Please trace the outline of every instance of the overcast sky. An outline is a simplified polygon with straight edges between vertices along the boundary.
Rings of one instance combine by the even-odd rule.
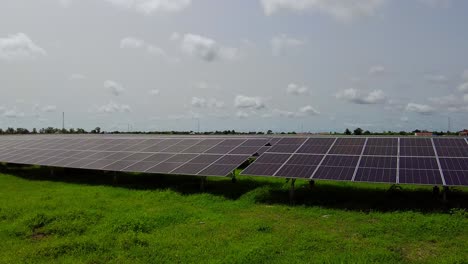
[[[450,116],[453,131],[468,127],[468,1],[457,0],[101,0],[1,0],[0,5],[0,127],[61,127],[61,115],[65,111],[67,127],[91,129],[98,126],[106,130],[127,130],[129,125],[135,130],[196,130],[199,121],[201,131],[232,129],[243,131],[341,131],[358,127],[374,131],[423,129],[446,130]]]

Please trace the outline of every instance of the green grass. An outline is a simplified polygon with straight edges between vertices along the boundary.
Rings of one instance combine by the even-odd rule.
[[[237,263],[468,263],[468,190],[461,188],[452,192],[447,204],[432,196],[432,188],[425,187],[404,186],[400,189],[389,189],[389,185],[319,182],[310,190],[305,182],[297,182],[296,206],[289,206],[288,185],[280,179],[241,177],[234,184],[228,179],[208,179],[206,192],[199,192],[199,178],[146,175],[119,175],[117,186],[112,186],[112,174],[60,171],[50,177],[44,168],[3,168],[0,178],[0,263]]]

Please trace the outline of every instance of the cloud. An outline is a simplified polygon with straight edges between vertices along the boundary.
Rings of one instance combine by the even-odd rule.
[[[77,73],[73,73],[75,74],[71,74],[69,78],[71,80],[83,80],[87,78],[85,75]]]
[[[411,112],[427,115],[433,114],[435,112],[435,108],[432,107],[432,106],[420,104],[412,103],[408,103],[406,107],[406,111]]]
[[[42,109],[43,112],[49,112],[47,113],[54,112],[58,109],[57,108],[55,105],[46,105],[48,106],[44,106]]]
[[[120,42],[120,48],[130,48],[135,49],[142,48],[145,44],[144,40],[132,37],[125,37],[127,38],[123,38]]]
[[[214,98],[207,99],[199,97],[193,97],[191,101],[191,105],[194,107],[199,108],[212,108],[219,109],[224,108],[225,104],[225,103]]]
[[[153,96],[158,96],[160,94],[160,90],[156,89],[153,89],[149,91],[149,94]]]
[[[39,56],[43,56],[47,55],[46,51],[42,48],[35,44],[26,34],[22,33],[18,33],[16,34],[7,36],[6,38],[0,38],[0,60],[8,60],[6,61],[18,60],[31,59]]]
[[[464,70],[464,71],[461,76],[461,77],[463,80],[468,82],[468,69],[466,70]]]
[[[468,99],[468,94],[464,97],[462,96],[458,96],[451,94],[446,96],[429,98],[428,100],[433,104],[439,108],[452,112],[464,112],[468,111],[468,101],[465,100],[466,96]]]
[[[321,113],[318,111],[313,107],[309,105],[308,105],[306,106],[305,106],[301,108],[300,108],[299,112],[300,114],[309,116],[318,115]]]
[[[157,12],[177,12],[183,10],[191,5],[191,0],[104,0],[118,7],[122,8],[133,9],[143,14],[148,15]]]
[[[202,36],[194,34],[185,34],[181,41],[181,50],[185,53],[192,56],[200,59],[207,62],[210,62],[221,59],[224,60],[233,60],[239,57],[239,53],[238,49],[234,48],[226,47],[219,45],[215,40]]]
[[[323,13],[331,16],[336,19],[343,21],[349,21],[356,17],[365,16],[370,16],[375,15],[376,11],[386,2],[383,0],[260,0],[261,4],[266,15],[272,15],[281,11],[286,10],[297,12],[303,12],[308,10]]]
[[[239,111],[236,113],[236,117],[240,119],[245,119],[250,117],[250,114],[244,111]]]
[[[101,106],[97,108],[97,111],[101,113],[120,113],[131,112],[131,108],[129,105],[123,104],[119,104],[111,101],[107,104]]]
[[[386,71],[385,67],[381,65],[377,65],[370,67],[369,72],[368,70],[369,75],[379,75],[385,73]]]
[[[450,6],[451,2],[451,0],[417,0],[420,2],[434,8],[437,7],[441,7],[446,8]]]
[[[401,120],[399,121],[406,122],[404,123],[409,122],[409,118],[405,116],[403,116],[399,119]]]
[[[287,50],[299,47],[303,45],[304,43],[303,41],[293,38],[287,36],[283,34],[283,35],[276,36],[272,38],[271,42],[272,54],[275,56],[279,56],[281,55]]]
[[[22,112],[20,112],[15,109],[10,109],[12,110],[6,110],[3,114],[4,117],[8,118],[12,118],[12,119],[24,117],[26,115]]]
[[[363,94],[362,92],[358,90],[353,88],[349,88],[339,92],[335,95],[337,97],[336,98],[353,103],[358,104],[382,104],[387,102],[387,98],[382,90],[374,90],[367,94]]]
[[[294,83],[292,83],[288,85],[286,89],[286,92],[291,95],[301,96],[302,95],[306,95],[310,94],[309,88],[305,86],[300,86]]]
[[[60,0],[58,1],[61,6],[63,7],[67,7],[71,6],[72,2],[72,0]]]
[[[468,81],[464,83],[463,83],[458,86],[458,90],[463,93],[468,93]]]
[[[234,101],[234,105],[236,108],[253,109],[259,110],[260,109],[266,108],[266,106],[263,99],[259,97],[250,97],[242,95],[237,95]]]
[[[425,80],[432,83],[444,83],[448,82],[448,80],[447,76],[439,74],[426,74],[424,77]]]
[[[108,80],[107,79],[104,83],[104,85],[105,89],[109,90],[113,95],[117,96],[121,95],[124,91],[125,90],[122,85],[114,81]]]

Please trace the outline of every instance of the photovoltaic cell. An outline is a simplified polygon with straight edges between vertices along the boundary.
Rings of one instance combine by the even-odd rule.
[[[401,138],[400,141],[400,146],[403,147],[432,147],[432,143],[430,139],[426,138]]]
[[[343,181],[350,181],[352,178],[354,174],[355,168],[349,167],[332,167],[320,166],[316,173],[313,175],[313,179],[325,179]]]
[[[468,158],[441,158],[439,159],[441,166],[441,167],[444,171],[447,170],[453,170],[468,171]]]
[[[318,166],[313,166],[293,165],[285,165],[274,175],[276,176],[290,178],[310,178],[317,167]]]
[[[255,163],[259,163],[276,164],[281,164],[285,162],[291,155],[289,154],[279,154],[265,153],[256,160]]]
[[[409,184],[413,184],[434,185],[438,185],[442,184],[442,181],[440,173],[438,170],[412,170],[400,169],[399,174],[399,181],[400,183]]]
[[[367,156],[363,156],[360,162],[359,167],[364,168],[374,168],[389,169],[393,168],[396,169],[397,167],[397,158],[395,157],[381,157]]]
[[[270,148],[268,152],[275,153],[295,153],[296,151],[301,145],[294,145],[288,144],[290,145],[282,144],[276,144]]]
[[[416,157],[418,158],[412,157],[401,157],[400,160],[400,168],[403,169],[407,169],[428,170],[439,170],[436,158],[422,158]]]
[[[273,176],[276,171],[283,165],[281,164],[275,164],[257,163],[253,163],[245,169],[242,173],[242,175],[263,176]]]
[[[468,186],[468,171],[459,171],[451,170],[449,171],[444,171],[444,178],[448,186]]]
[[[362,168],[360,167],[357,172],[354,181],[363,182],[374,182],[379,183],[377,182],[386,183],[396,183],[396,168],[392,169],[369,168]]]
[[[435,153],[433,147],[400,147],[400,156],[435,156]]]
[[[183,162],[164,162],[152,167],[145,172],[149,173],[168,173],[181,166],[185,163]]]

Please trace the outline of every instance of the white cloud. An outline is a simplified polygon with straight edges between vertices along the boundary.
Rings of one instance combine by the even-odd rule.
[[[144,47],[145,43],[144,40],[132,37],[125,37],[127,38],[123,38],[120,42],[120,48],[131,48],[136,49]]]
[[[426,74],[424,77],[425,80],[429,82],[436,83],[446,83],[448,80],[447,76],[439,74]]]
[[[43,112],[55,112],[57,109],[58,108],[54,105],[46,105],[48,106],[44,106],[42,109]]]
[[[123,104],[119,104],[111,101],[107,104],[101,106],[97,108],[97,111],[101,113],[118,113],[118,112],[122,113],[127,112],[131,112],[131,108],[129,105]]]
[[[214,98],[204,99],[206,98],[197,97],[193,97],[191,101],[191,105],[194,107],[199,108],[212,108],[219,109],[224,108],[225,105],[224,102],[218,100]]]
[[[458,86],[458,90],[463,93],[468,93],[468,81],[464,83],[463,83]]]
[[[405,123],[409,121],[409,118],[406,116],[402,116],[400,119],[400,121],[405,122]]]
[[[219,59],[228,60],[233,60],[239,57],[239,51],[235,48],[225,47],[218,44],[215,40],[202,36],[194,34],[185,34],[181,42],[181,48],[183,52],[190,55],[198,58],[204,61],[211,62]]]
[[[305,115],[311,116],[312,115],[318,115],[321,113],[318,111],[313,107],[309,105],[308,105],[306,106],[305,106],[301,108],[300,107],[299,113]]]
[[[67,7],[71,6],[72,2],[72,0],[60,0],[58,1],[61,6],[63,7]]]
[[[428,100],[433,104],[439,108],[452,112],[464,112],[468,111],[468,106],[467,102],[463,96],[458,96],[451,94],[446,96],[429,98]],[[464,96],[467,98],[468,94]]]
[[[432,107],[432,106],[420,104],[412,103],[408,103],[406,107],[406,111],[411,112],[415,112],[421,114],[427,115],[431,114],[435,112],[435,108]]]
[[[298,95],[296,96],[306,95],[310,94],[309,88],[305,86],[300,86],[294,83],[292,83],[288,85],[286,89],[286,92],[291,95]]]
[[[3,114],[4,117],[15,119],[13,118],[20,118],[25,116],[26,115],[22,112],[20,112],[15,109],[10,109],[12,110],[6,110]]]
[[[167,12],[175,12],[180,11],[190,6],[192,0],[104,0],[110,3],[121,8],[125,8],[137,10],[135,11],[148,15],[158,11]]]
[[[275,36],[271,41],[272,54],[275,56],[279,56],[283,54],[286,50],[294,48],[296,48],[303,45],[304,43],[303,41],[293,38],[287,36],[283,34],[284,35]]]
[[[331,16],[339,20],[346,21],[353,19],[354,17],[375,15],[376,11],[386,2],[383,0],[260,0],[266,15],[272,15],[283,10],[288,10],[298,12],[303,12],[308,10],[320,12]]]
[[[71,74],[69,78],[71,80],[82,80],[88,78],[85,75],[77,73],[73,73],[75,74]]]
[[[234,106],[237,108],[252,109],[261,109],[266,108],[266,106],[263,99],[259,97],[250,97],[242,95],[237,95],[235,98],[234,102]]]
[[[158,96],[160,94],[160,90],[156,89],[153,89],[149,91],[149,94],[153,96]]]
[[[161,48],[157,46],[153,45],[148,45],[147,47],[147,51],[151,54],[155,56],[166,57],[166,52]]]
[[[6,38],[0,38],[0,59],[7,60],[18,60],[29,59],[34,58],[40,56],[46,56],[46,51],[42,48],[35,44],[26,34],[22,33],[18,33],[16,34],[7,36]]]
[[[353,88],[349,88],[341,91],[336,94],[336,98],[357,104],[383,104],[383,103],[387,102],[387,98],[382,90],[374,90],[367,94],[363,94],[362,92],[358,90]]]
[[[468,68],[466,71],[465,69],[461,76],[463,80],[468,82]]]
[[[385,67],[381,65],[377,65],[370,67],[369,72],[368,70],[369,75],[377,75],[385,73],[386,71]]]
[[[108,80],[107,79],[104,83],[104,87],[108,90],[114,95],[117,96],[121,95],[124,91],[125,90],[122,85],[114,81]]]
[[[249,118],[250,116],[250,114],[244,111],[239,111],[236,113],[236,117],[242,119]]]

